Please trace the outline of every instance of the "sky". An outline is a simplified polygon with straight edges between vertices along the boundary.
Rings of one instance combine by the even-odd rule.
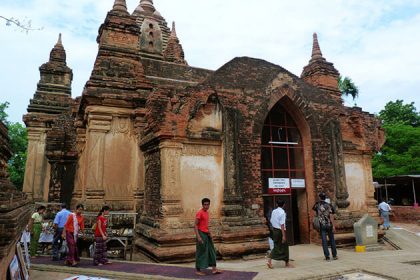
[[[420,108],[420,0],[224,0],[153,0],[155,7],[171,26],[172,21],[176,22],[177,34],[183,46],[188,65],[215,70],[235,57],[244,56],[260,58],[281,66],[298,76],[310,58],[312,47],[312,33],[317,32],[323,56],[334,65],[341,75],[350,77],[359,89],[359,97],[354,101],[350,98],[344,99],[347,106],[358,106],[371,113],[379,113],[387,102],[401,99],[406,103],[414,102],[418,112]],[[32,28],[43,28],[25,33],[12,26],[8,26],[0,18],[0,102],[8,101],[10,105],[8,111],[10,121],[21,122],[30,100],[34,95],[39,78],[39,66],[48,61],[50,51],[57,41],[58,34],[62,32],[62,39],[67,55],[67,65],[73,69],[72,97],[80,96],[92,70],[98,47],[96,41],[99,26],[104,21],[106,14],[113,6],[114,0],[0,0],[0,16],[12,17],[22,20],[31,20]],[[126,0],[130,14],[136,7],[140,0]]]

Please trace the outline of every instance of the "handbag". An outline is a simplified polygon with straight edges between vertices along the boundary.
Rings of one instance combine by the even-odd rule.
[[[314,215],[313,222],[313,228],[318,231],[320,231],[320,222],[319,217],[317,214],[315,217]]]

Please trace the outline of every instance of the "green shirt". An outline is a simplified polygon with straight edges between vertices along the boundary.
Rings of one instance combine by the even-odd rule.
[[[34,219],[34,223],[42,223],[43,219],[43,217],[37,212],[35,212],[32,216],[33,221]]]

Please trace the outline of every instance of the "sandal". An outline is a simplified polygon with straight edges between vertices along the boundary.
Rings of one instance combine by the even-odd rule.
[[[196,275],[201,276],[205,276],[206,274],[205,273],[200,271],[196,271]]]
[[[217,269],[213,271],[212,272],[213,275],[220,274],[222,273],[222,271]]]

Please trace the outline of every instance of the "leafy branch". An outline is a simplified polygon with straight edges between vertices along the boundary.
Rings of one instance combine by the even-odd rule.
[[[0,15],[0,19],[2,19],[6,21],[6,26],[11,26],[13,25],[17,27],[22,31],[27,33],[30,31],[34,31],[41,30],[44,28],[34,28],[33,29],[31,20],[27,20],[26,18],[23,20],[21,20],[11,17],[10,18]]]
[[[354,100],[358,97],[359,93],[359,89],[358,88],[349,77],[344,77],[344,78],[340,76],[338,79],[338,86],[340,91],[343,96],[351,96],[353,99]]]

